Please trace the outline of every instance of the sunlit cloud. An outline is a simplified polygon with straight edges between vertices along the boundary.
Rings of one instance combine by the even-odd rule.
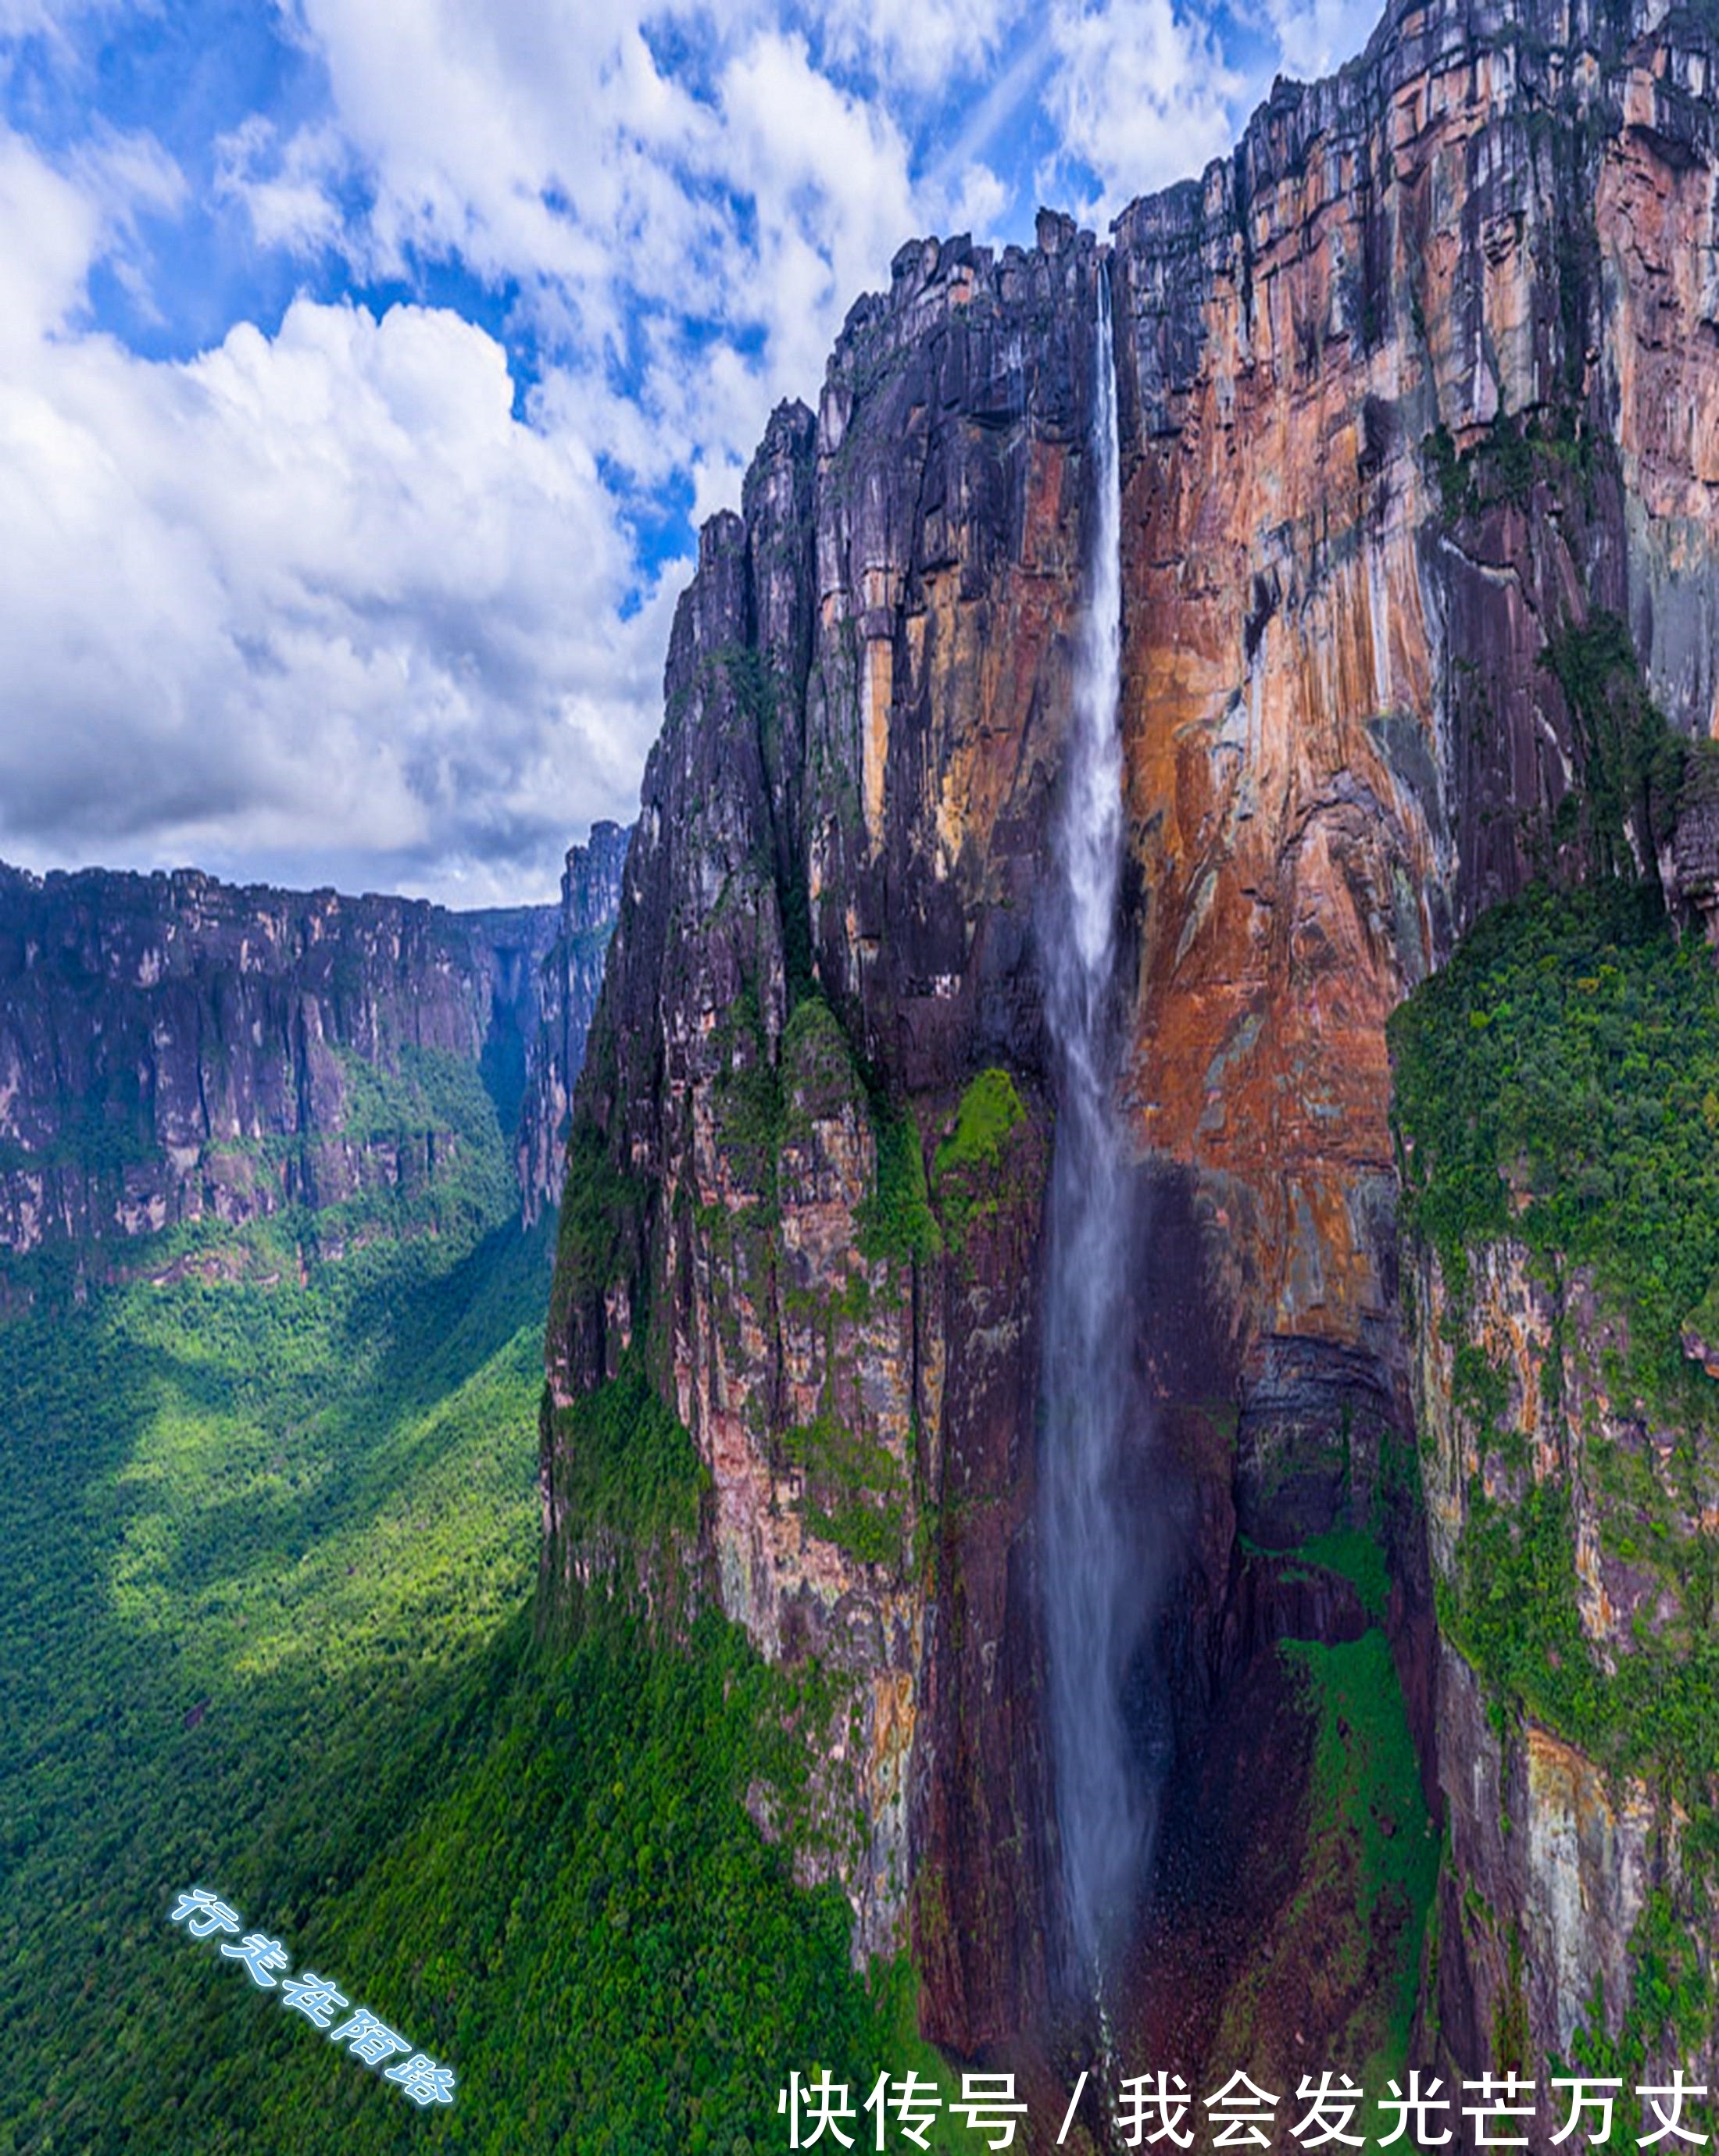
[[[564,845],[598,815],[629,814],[656,722],[667,623],[701,516],[737,501],[747,459],[778,398],[816,396],[836,331],[904,239],[936,230],[1025,241],[1042,196],[1096,221],[1228,148],[1271,69],[1357,45],[1367,26],[1341,0],[1262,0],[1248,67],[1230,57],[1212,18],[1162,0],[841,0],[824,8],[553,0],[474,9],[456,0],[291,0],[200,26],[197,0],[171,17],[100,0],[0,0],[0,501],[18,567],[0,594],[0,853],[38,866],[85,858],[396,886],[473,899],[546,893]]]

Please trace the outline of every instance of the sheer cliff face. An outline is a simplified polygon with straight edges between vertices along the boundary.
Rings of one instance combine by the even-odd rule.
[[[1703,19],[1531,4],[1395,8],[1360,63],[1318,88],[1280,87],[1229,162],[1124,215],[1110,249],[1122,425],[1128,1064],[1123,1102],[1154,1224],[1140,1254],[1138,1356],[1158,1395],[1183,1575],[1165,1627],[1179,1757],[1197,1758],[1229,1688],[1254,1684],[1294,1594],[1242,1572],[1236,1529],[1271,1546],[1383,1513],[1394,1569],[1392,1640],[1429,1763],[1436,1647],[1425,1537],[1387,1481],[1386,1454],[1409,1427],[1408,1363],[1398,1313],[1385,1015],[1480,910],[1588,842],[1577,794],[1593,752],[1541,653],[1598,608],[1629,619],[1650,685],[1680,726],[1707,732],[1716,693],[1707,629],[1719,586],[1706,465],[1719,452],[1711,33]],[[824,1861],[853,1899],[863,1948],[914,1947],[929,2033],[970,2054],[1041,2017],[1058,1956],[1054,1843],[1039,1731],[1032,1534],[1037,1224],[1051,1127],[1039,983],[1058,957],[1035,937],[1084,578],[1098,244],[1047,216],[1032,252],[915,243],[844,328],[818,406],[779,410],[748,479],[741,515],[712,521],[672,636],[666,701],[573,1129],[575,1169],[596,1193],[563,1250],[548,1367],[564,1399],[640,1355],[713,1471],[706,1529],[724,1605],[773,1656],[820,1655],[849,1685],[822,1739],[832,1810],[861,1823]],[[577,1566],[552,1443],[543,1461],[551,1585]]]
[[[1316,89],[1280,88],[1229,165],[1127,213],[1117,238],[1130,336],[1130,774],[1150,901],[1135,1083],[1141,1141],[1206,1164],[1227,1204],[1238,1306],[1249,1331],[1365,1342],[1389,1310],[1384,1011],[1475,914],[1551,859],[1556,808],[1583,771],[1568,712],[1538,658],[1561,628],[1600,608],[1629,614],[1655,691],[1680,726],[1706,733],[1714,718],[1715,526],[1705,498],[1716,409],[1711,106],[1707,31],[1683,17],[1633,44],[1626,13],[1451,6],[1396,12],[1356,65]]]
[[[559,1199],[564,1169],[566,1123],[570,1092],[583,1063],[586,1039],[600,990],[604,962],[618,911],[629,831],[609,821],[593,824],[588,844],[568,850],[552,942],[537,957],[531,1003],[538,1020],[536,1035],[524,1043],[516,1159],[526,1221]]]
[[[724,1605],[772,1655],[819,1655],[842,1680],[831,1728],[813,1733],[832,1780],[828,1813],[863,1822],[829,1861],[856,1902],[860,1951],[904,1945],[912,1890],[922,1951],[962,2041],[1011,2025],[1014,1985],[1042,1969],[1044,1786],[1037,1738],[1030,1580],[1035,1235],[1047,1147],[1031,911],[1068,685],[1067,627],[1079,603],[1083,459],[1097,254],[1056,227],[1051,251],[987,266],[960,249],[909,249],[893,297],[855,310],[815,420],[802,407],[779,411],[747,483],[744,513],[708,526],[668,654],[666,726],[651,761],[573,1139],[577,1162],[593,1132],[608,1163],[611,1209],[564,1258],[549,1366],[558,1394],[595,1383],[637,1345],[713,1471],[710,1531]],[[934,1152],[974,1073],[993,1062],[1016,1074],[997,1111],[965,1145]],[[552,1576],[573,1567],[578,1522],[561,1520],[553,1449],[545,1466]],[[981,1898],[990,1913],[978,1951],[970,1913]]]
[[[1414,1394],[1421,1434],[1428,1532],[1439,1576],[1455,1578],[1475,1490],[1516,1514],[1536,1491],[1567,1507],[1575,1575],[1563,1537],[1550,1553],[1541,1592],[1549,1598],[1572,1588],[1582,1636],[1608,1681],[1644,1640],[1672,1639],[1696,1650],[1710,1621],[1706,1589],[1661,1560],[1661,1551],[1700,1548],[1703,1512],[1711,1520],[1711,1470],[1691,1469],[1690,1435],[1650,1411],[1621,1378],[1628,1330],[1583,1269],[1564,1270],[1508,1239],[1474,1252],[1461,1297],[1453,1296],[1431,1251],[1414,1252],[1418,1325]],[[1607,1771],[1556,1731],[1491,1712],[1485,1686],[1463,1657],[1447,1649],[1439,1667],[1439,1709],[1452,1850],[1439,1907],[1442,1950],[1427,2015],[1456,2061],[1490,2057],[1509,2029],[1530,2058],[1569,2054],[1578,2029],[1615,2038],[1629,2010],[1648,2056],[1669,2068],[1694,2054],[1711,2075],[1719,2063],[1713,2041],[1670,2042],[1660,2006],[1636,1997],[1640,1926],[1655,1892],[1675,1891],[1680,1913],[1658,1950],[1673,1979],[1711,1948],[1716,1923],[1699,1868],[1686,1866],[1682,1845],[1690,1821],[1673,1799],[1642,1775]],[[1541,2097],[1536,2145],[1544,2146],[1563,2123],[1549,2090]],[[1459,1350],[1471,1358],[1464,1384]]]
[[[192,870],[149,877],[92,870],[41,879],[0,867],[0,1249],[22,1256],[46,1243],[92,1244],[206,1219],[236,1224],[297,1202],[319,1208],[373,1190],[421,1190],[445,1167],[453,1133],[368,1129],[353,1098],[356,1065],[396,1072],[404,1050],[435,1051],[478,1065],[507,1125],[520,1109],[529,1057],[536,1090],[568,1089],[564,1057],[579,1054],[597,987],[584,945],[545,987],[540,969],[569,934],[600,941],[614,916],[615,872],[583,874],[584,850],[574,850],[561,906],[455,914],[422,901],[231,887]],[[592,843],[599,859],[618,854],[625,835],[602,825]]]

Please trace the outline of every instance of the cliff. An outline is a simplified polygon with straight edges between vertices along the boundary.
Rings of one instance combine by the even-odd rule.
[[[1442,1640],[1439,1684],[1451,1838],[1427,2022],[1456,2056],[1556,2053],[1626,2072],[1694,2064],[1701,2080],[1716,2062],[1709,1975],[1718,1931],[1707,1856],[1719,1762],[1713,1738],[1712,1461],[1719,1419],[1711,1341],[1719,1256],[1707,1163],[1719,1102],[1719,979],[1702,938],[1675,944],[1656,895],[1615,885],[1524,899],[1495,911],[1393,1021],[1415,1401]],[[1541,2142],[1562,2123],[1542,2099]]]
[[[584,1060],[586,1039],[600,990],[608,944],[619,910],[622,874],[630,831],[601,819],[592,825],[588,844],[568,850],[552,942],[538,962],[535,984],[535,1034],[523,1046],[516,1153],[523,1213],[529,1224],[547,1204],[558,1204],[563,1183],[570,1093]]]
[[[80,1248],[203,1220],[238,1224],[294,1204],[320,1210],[370,1194],[424,1194],[458,1165],[459,1121],[438,1103],[437,1073],[465,1065],[481,1079],[505,1129],[529,1129],[539,1096],[570,1082],[596,989],[591,966],[614,912],[613,857],[623,834],[600,825],[591,848],[570,854],[561,906],[457,914],[419,901],[231,887],[193,870],[147,876],[94,870],[39,877],[0,867],[0,1248],[20,1258],[47,1245]]]
[[[817,406],[779,409],[747,478],[741,511],[708,524],[669,649],[664,709],[581,1086],[548,1348],[545,1582],[550,1601],[577,1570],[576,1403],[641,1371],[690,1432],[710,1477],[701,1529],[723,1606],[772,1657],[821,1657],[842,1688],[823,1730],[831,1815],[856,1823],[824,1858],[857,1910],[857,1951],[912,1947],[927,2032],[962,2055],[1050,2044],[1070,1983],[1043,1737],[1033,1536],[1040,1209],[1054,1124],[1043,1013],[1045,881],[1089,550],[1097,278],[1112,281],[1123,465],[1124,1116],[1135,1163],[1135,1359],[1155,1405],[1130,1499],[1173,1573],[1135,1702],[1141,1763],[1164,1779],[1157,1884],[1121,2027],[1145,2051],[1273,2075],[1330,2052],[1399,2057],[1419,1969],[1426,1881],[1413,1866],[1378,1875],[1369,1815],[1401,1846],[1472,1793],[1486,1741],[1436,1623],[1400,1285],[1386,1018],[1472,923],[1538,874],[1665,873],[1680,907],[1701,909],[1700,819],[1679,830],[1660,747],[1713,727],[1719,290],[1712,277],[1716,30],[1709,12],[1448,0],[1392,8],[1361,58],[1326,84],[1279,85],[1230,159],[1124,213],[1109,249],[1045,213],[1032,250],[915,241],[847,321]],[[1344,1701],[1382,1626],[1421,1765],[1418,1789],[1382,1724],[1351,1819],[1321,1813],[1320,1760],[1346,1753]],[[1309,1927],[1310,1887],[1367,1877],[1348,1933]],[[1444,2019],[1461,2068],[1488,2065],[1491,2020]],[[1448,1912],[1481,1861],[1459,1836],[1439,1902]],[[1588,1788],[1575,1753],[1531,1786]],[[1565,2028],[1527,1999],[1536,2056]],[[1613,1954],[1601,1917],[1568,1949]],[[1387,1595],[1356,1549],[1383,1551]]]

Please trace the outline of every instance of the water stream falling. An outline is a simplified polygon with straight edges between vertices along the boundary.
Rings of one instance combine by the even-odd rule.
[[[1076,1943],[1095,1996],[1135,1899],[1152,1824],[1150,1789],[1132,1759],[1123,1697],[1142,1613],[1138,1550],[1130,1530],[1119,1474],[1125,1441],[1137,1416],[1128,1293],[1132,1194],[1114,1109],[1117,1047],[1114,1015],[1117,904],[1122,856],[1121,752],[1118,717],[1121,623],[1120,505],[1116,392],[1108,267],[1100,264],[1093,431],[1094,478],[1089,599],[1078,646],[1043,967],[1047,1009],[1058,1076],[1058,1106],[1049,1196],[1041,1452],[1042,1543],[1052,1752],[1066,1892]]]

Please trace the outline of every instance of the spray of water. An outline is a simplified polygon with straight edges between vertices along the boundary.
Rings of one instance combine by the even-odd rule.
[[[1114,1111],[1116,1048],[1112,1016],[1122,837],[1120,746],[1118,723],[1121,615],[1119,443],[1109,276],[1100,267],[1093,439],[1094,472],[1089,598],[1081,631],[1061,808],[1055,829],[1055,876],[1043,963],[1047,1011],[1057,1062],[1058,1108],[1049,1197],[1042,1422],[1042,1546],[1052,1752],[1067,1896],[1076,1943],[1095,1993],[1137,1891],[1151,1827],[1151,1795],[1131,1757],[1122,1697],[1142,1613],[1138,1565],[1119,1480],[1125,1443],[1138,1419],[1126,1291],[1131,1193]]]

